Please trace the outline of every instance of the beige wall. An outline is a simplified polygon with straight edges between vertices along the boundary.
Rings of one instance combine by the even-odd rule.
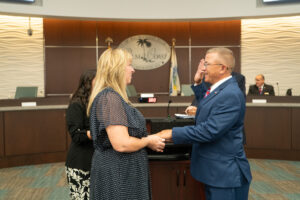
[[[28,17],[13,17],[0,15],[0,87],[0,99],[14,98],[16,86],[38,86],[38,95],[43,97],[44,91],[44,51],[43,28],[43,23],[42,18],[31,18],[31,26],[33,30],[33,35],[28,37],[27,31],[29,24]]]
[[[248,91],[249,85],[255,83],[254,79],[256,75],[261,73],[265,75],[265,83],[274,85],[275,94],[280,96],[285,95],[288,88],[292,88],[293,95],[300,95],[300,16],[294,17],[270,18],[262,19],[242,20],[241,47],[241,66],[242,72],[246,77],[246,87]]]

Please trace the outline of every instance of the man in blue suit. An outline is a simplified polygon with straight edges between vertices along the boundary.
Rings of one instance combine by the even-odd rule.
[[[192,90],[194,91],[195,97],[190,106],[189,105],[185,111],[186,114],[191,115],[195,115],[197,108],[198,103],[204,96],[206,92],[211,85],[211,84],[205,81],[204,76],[203,63],[204,65],[204,59],[201,59],[198,68],[194,77],[194,80],[195,84],[193,85],[191,85]],[[245,77],[241,74],[236,72],[232,72],[231,74],[235,79],[237,82],[239,87],[243,93],[246,99]]]
[[[159,132],[158,135],[170,141],[171,140],[176,144],[193,143],[191,162],[191,174],[197,180],[205,184],[206,200],[244,200],[248,199],[249,186],[252,178],[249,164],[244,151],[243,144],[243,132],[245,109],[245,100],[244,95],[239,88],[237,82],[233,79],[231,74],[235,61],[232,51],[226,48],[214,48],[207,51],[203,65],[206,82],[211,84],[210,90],[206,94],[204,98],[199,102],[195,118],[196,126],[177,127]]]
[[[195,115],[197,110],[197,106],[198,104],[205,95],[206,91],[211,87],[211,84],[205,81],[204,72],[205,68],[203,67],[204,65],[204,59],[201,59],[198,68],[194,77],[194,80],[195,84],[191,86],[192,90],[194,91],[195,97],[191,105],[186,108],[185,113],[189,115]],[[232,77],[236,80],[240,89],[243,93],[245,98],[246,98],[245,77],[242,74],[235,72],[231,72]],[[246,136],[244,128],[243,130],[243,143],[245,146],[246,142]]]

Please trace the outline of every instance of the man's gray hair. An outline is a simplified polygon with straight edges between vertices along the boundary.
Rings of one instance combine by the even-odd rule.
[[[235,58],[233,54],[232,50],[229,49],[224,47],[215,47],[217,48],[212,48],[207,51],[206,54],[213,53],[218,53],[218,54],[220,58],[219,62],[222,62],[219,64],[222,64],[226,66],[231,71],[232,71],[235,65]]]

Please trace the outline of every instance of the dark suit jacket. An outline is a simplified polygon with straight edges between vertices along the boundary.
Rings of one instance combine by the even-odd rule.
[[[241,187],[243,177],[250,183],[252,178],[249,164],[244,152],[243,143],[243,130],[245,110],[245,99],[243,94],[239,88],[237,82],[231,78],[223,83],[205,98],[200,101],[198,106],[195,120],[196,126],[175,127],[172,131],[172,137],[174,144],[184,144],[189,143],[193,144],[191,163],[191,175],[197,180],[205,184],[216,187]]]
[[[246,92],[245,81],[245,77],[241,74],[236,72],[232,72],[231,74],[236,80],[240,89],[243,93],[246,98]]]
[[[259,88],[255,85],[251,85],[249,88],[248,95],[255,95],[270,96],[274,96],[275,94],[274,89],[272,85],[264,84],[262,94],[259,94]]]

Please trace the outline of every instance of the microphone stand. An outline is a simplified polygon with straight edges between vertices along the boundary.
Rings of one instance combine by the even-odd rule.
[[[279,82],[278,81],[276,82],[277,86],[278,95],[279,97]]]
[[[172,100],[170,100],[168,101],[167,110],[167,116],[170,121],[170,117],[171,119],[169,112],[170,105],[172,102]]]

